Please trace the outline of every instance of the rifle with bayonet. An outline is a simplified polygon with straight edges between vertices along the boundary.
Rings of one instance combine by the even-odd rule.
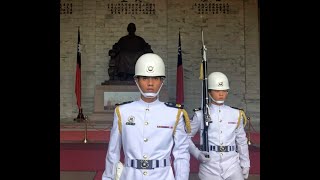
[[[203,89],[202,96],[202,102],[203,122],[203,128],[201,138],[202,136],[201,149],[202,151],[206,151],[209,152],[208,137],[208,133],[209,123],[213,122],[211,120],[209,109],[209,101],[208,92],[207,65],[206,50],[207,50],[204,43],[203,30],[201,30],[202,42],[201,54],[202,56],[202,81],[203,79],[202,86],[202,91]],[[208,157],[209,155],[205,156]]]

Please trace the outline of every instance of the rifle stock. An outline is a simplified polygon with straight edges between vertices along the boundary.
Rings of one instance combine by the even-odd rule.
[[[203,121],[202,142],[201,149],[202,151],[206,151],[209,152],[208,137],[208,133],[209,123],[211,123],[211,118],[209,112],[209,99],[208,94],[207,69],[206,48],[204,43],[203,30],[201,30],[202,40],[202,47],[201,51],[202,57],[202,64],[203,76],[202,81],[203,79],[202,86],[202,91],[203,89],[202,96],[202,103]]]

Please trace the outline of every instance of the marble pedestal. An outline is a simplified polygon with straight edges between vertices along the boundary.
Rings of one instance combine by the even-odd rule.
[[[89,120],[92,121],[102,121],[106,123],[107,124],[112,124],[114,114],[115,104],[117,103],[121,103],[127,101],[131,101],[138,100],[140,97],[140,92],[139,90],[135,84],[129,85],[125,84],[127,85],[96,85],[95,91],[94,106],[94,112],[89,116]],[[169,100],[168,95],[167,89],[164,85],[160,92],[159,96],[160,100],[165,102]]]

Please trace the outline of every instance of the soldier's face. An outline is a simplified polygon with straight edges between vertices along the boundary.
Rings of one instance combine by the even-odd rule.
[[[228,92],[228,90],[210,90],[209,92],[212,98],[217,101],[223,101],[227,98]]]
[[[163,78],[159,77],[154,77],[140,76],[142,77],[138,77],[138,82],[139,86],[144,93],[157,93],[163,82]]]

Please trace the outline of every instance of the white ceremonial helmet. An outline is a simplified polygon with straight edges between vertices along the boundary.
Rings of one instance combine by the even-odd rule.
[[[228,79],[226,75],[220,72],[212,72],[208,77],[208,89],[219,90],[228,90],[229,88],[229,84]]]
[[[153,77],[157,77],[159,76],[165,78],[165,65],[161,57],[153,53],[146,53],[139,57],[135,65],[135,73],[134,77],[141,76]],[[146,93],[142,91],[136,79],[135,81],[142,95],[146,98],[153,98],[157,97],[163,85],[163,81],[159,89],[156,93]]]
[[[146,53],[139,57],[135,65],[135,73],[134,77],[141,76],[160,76],[165,77],[165,65],[161,57],[156,54],[152,53]]]

